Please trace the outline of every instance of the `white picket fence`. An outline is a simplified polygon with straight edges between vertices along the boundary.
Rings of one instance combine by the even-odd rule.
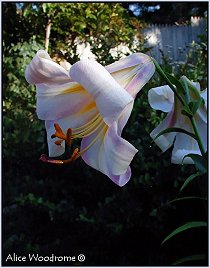
[[[182,62],[185,61],[187,53],[193,41],[199,41],[198,35],[206,34],[206,21],[204,18],[196,17],[191,17],[191,25],[150,25],[142,31],[147,41],[144,46],[153,48],[148,52],[149,55],[154,57],[158,62],[162,62],[162,56],[160,50],[164,53],[164,55],[168,57],[170,61]]]
[[[162,55],[160,51],[161,50],[170,62],[176,63],[185,62],[187,53],[193,41],[199,41],[198,35],[206,34],[206,19],[198,17],[191,17],[191,25],[150,25],[142,31],[146,39],[145,47],[152,47],[147,54],[153,57],[160,63],[162,62]],[[92,53],[90,43],[81,43],[79,42],[77,46],[77,54],[80,59],[91,58],[95,59],[95,55]],[[115,57],[119,52],[123,58],[126,54],[130,54],[132,53],[126,45],[120,45],[110,50],[111,56]],[[138,39],[136,39],[133,45],[135,49],[137,42],[138,44]]]

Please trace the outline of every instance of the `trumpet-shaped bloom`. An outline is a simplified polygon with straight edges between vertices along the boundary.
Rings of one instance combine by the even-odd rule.
[[[168,113],[164,120],[150,133],[151,136],[159,147],[164,152],[174,144],[171,161],[172,163],[179,164],[183,163],[186,164],[194,164],[193,160],[189,157],[184,157],[190,153],[197,154],[201,155],[197,141],[193,138],[183,133],[175,132],[166,133],[160,136],[156,140],[155,138],[160,132],[168,128],[180,128],[189,132],[194,133],[191,123],[189,118],[181,113],[182,108],[181,104],[178,99],[174,95],[174,93],[168,85],[150,89],[148,93],[148,99],[150,104],[153,109],[158,110]],[[191,82],[197,89],[198,94],[203,98],[205,103],[204,107],[199,108],[194,116],[196,121],[205,150],[207,150],[207,90],[201,92],[199,83],[195,83]],[[192,99],[195,97],[193,92],[190,93]]]
[[[134,99],[139,90],[146,84],[156,70],[151,60],[147,55],[140,53],[131,55],[119,61],[105,67],[93,60],[82,60],[72,65],[69,72],[51,60],[50,56],[44,51],[40,49],[27,67],[25,74],[26,80],[31,84],[36,84],[37,102],[37,114],[40,119],[45,120],[45,124],[47,135],[49,154],[50,157],[57,157],[64,153],[66,143],[70,146],[73,139],[82,139],[80,151],[75,150],[68,162],[75,160],[80,155],[87,164],[107,175],[112,181],[121,186],[127,183],[131,176],[131,170],[129,166],[134,156],[138,150],[121,136],[122,131],[129,117],[132,110]],[[66,161],[52,159],[42,156],[43,161],[51,162],[61,164]]]

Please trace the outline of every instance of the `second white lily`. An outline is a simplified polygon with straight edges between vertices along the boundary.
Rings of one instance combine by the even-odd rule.
[[[160,132],[168,128],[180,128],[189,132],[194,133],[193,128],[191,124],[190,119],[181,113],[183,107],[169,86],[165,85],[165,86],[156,87],[149,90],[148,95],[148,99],[151,106],[153,108],[156,110],[160,110],[168,113],[164,120],[150,133],[155,142],[161,149],[164,152],[174,144],[172,155],[171,162],[175,164],[194,164],[193,160],[189,157],[184,157],[190,153],[202,155],[198,145],[197,141],[193,138],[183,133],[174,132],[166,133],[162,135],[156,139],[155,138]],[[195,87],[195,91],[190,91],[191,98],[194,99],[195,97],[195,93],[200,95],[204,99],[205,105],[199,108],[194,116],[197,124],[198,128],[203,144],[205,151],[207,150],[207,90],[201,91],[200,88],[200,84],[190,81],[185,77],[183,77],[188,83]]]

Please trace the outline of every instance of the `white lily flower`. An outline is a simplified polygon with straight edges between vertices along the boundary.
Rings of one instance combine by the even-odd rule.
[[[168,113],[164,120],[149,134],[154,139],[154,141],[160,148],[164,152],[174,144],[172,155],[171,162],[175,164],[194,164],[193,160],[189,157],[184,157],[188,154],[192,153],[201,155],[201,153],[197,141],[193,138],[183,133],[174,132],[166,133],[162,135],[156,139],[155,138],[160,132],[168,128],[180,128],[189,132],[194,133],[191,123],[189,118],[181,113],[182,107],[181,103],[174,95],[174,93],[168,85],[156,87],[149,90],[148,95],[148,99],[151,107],[156,110],[160,110]],[[200,107],[195,114],[195,118],[202,141],[204,145],[205,150],[207,150],[207,90],[203,91],[200,91],[200,83],[189,82],[197,88],[197,92],[203,98],[205,103],[204,107]],[[191,99],[195,99],[194,92],[190,90]]]
[[[25,74],[26,80],[31,84],[36,84],[37,100],[37,114],[40,119],[45,120],[47,134],[49,153],[49,157],[55,157],[63,154],[65,150],[65,144],[64,140],[70,144],[72,139],[82,138],[80,152],[76,149],[69,161],[73,161],[80,155],[87,164],[105,174],[114,182],[120,186],[125,185],[129,180],[131,176],[131,170],[129,166],[134,156],[137,152],[137,149],[127,141],[121,137],[121,133],[129,117],[132,110],[134,99],[139,90],[146,84],[153,74],[155,70],[154,65],[149,56],[141,53],[134,54],[105,67],[93,60],[82,60],[72,65],[69,72],[51,60],[50,56],[44,51],[40,49],[27,67]],[[52,160],[42,156],[42,160],[49,162],[64,163],[64,161]],[[51,137],[59,138],[54,142]]]

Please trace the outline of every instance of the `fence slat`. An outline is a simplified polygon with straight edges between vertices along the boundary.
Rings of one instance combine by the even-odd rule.
[[[149,54],[154,57],[160,62],[162,62],[162,58],[160,50],[170,59],[173,61],[181,62],[179,61],[185,61],[187,53],[192,42],[195,41],[195,42],[199,41],[198,35],[206,35],[206,23],[205,19],[198,17],[191,17],[191,25],[156,25],[158,24],[151,25],[147,28],[143,29],[143,33],[147,41],[146,41],[145,47],[154,47],[150,50]]]

